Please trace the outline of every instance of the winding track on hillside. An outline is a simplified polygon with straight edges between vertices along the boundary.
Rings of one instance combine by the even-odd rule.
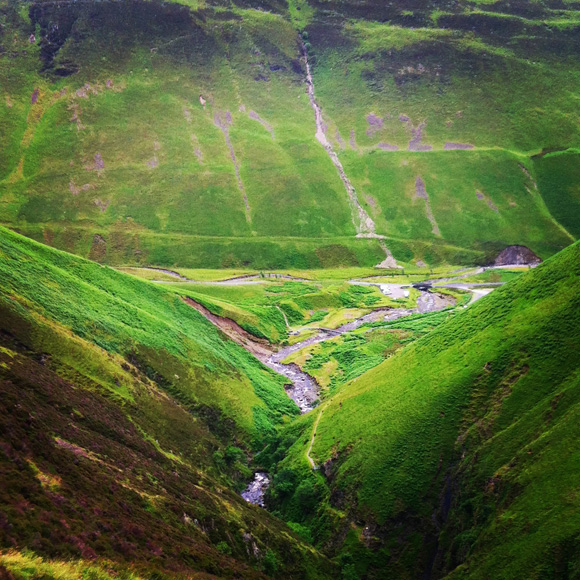
[[[310,454],[312,450],[317,430],[318,426],[320,420],[325,407],[322,407],[315,422],[308,450],[307,449],[306,457],[310,464],[312,469],[317,469],[316,465]]]

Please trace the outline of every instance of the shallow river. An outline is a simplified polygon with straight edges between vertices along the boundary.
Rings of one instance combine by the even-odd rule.
[[[390,321],[419,312],[422,313],[431,312],[443,309],[451,304],[450,300],[429,292],[422,292],[417,301],[417,307],[413,309],[394,309],[390,308],[378,309],[368,314],[344,324],[336,329],[317,328],[319,334],[284,348],[273,354],[265,361],[266,365],[289,379],[293,383],[286,388],[289,397],[296,402],[302,413],[309,412],[317,406],[319,395],[319,387],[315,380],[307,373],[303,371],[295,363],[287,364],[282,363],[288,356],[308,346],[331,339],[357,328],[366,323],[384,320]]]

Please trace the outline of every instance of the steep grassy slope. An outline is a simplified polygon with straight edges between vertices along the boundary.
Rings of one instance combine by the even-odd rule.
[[[18,578],[48,577],[57,572],[71,578],[112,574],[172,577],[263,577],[283,568],[285,575],[300,578],[328,577],[333,567],[274,517],[246,503],[236,492],[254,475],[248,465],[252,450],[274,437],[277,425],[299,411],[283,390],[280,378],[218,332],[210,323],[171,292],[85,260],[40,245],[2,228],[0,234],[0,480],[0,574],[5,566]],[[38,559],[21,550],[32,550],[46,560]]]
[[[234,266],[248,251],[235,243],[238,237],[337,237],[355,234],[341,180],[313,136],[312,111],[303,90],[294,28],[280,15],[251,10],[190,12],[188,8],[139,1],[71,6],[66,14],[50,3],[32,5],[30,23],[5,10],[19,24],[10,51],[17,51],[26,74],[3,83],[3,116],[19,120],[20,131],[3,122],[3,134],[14,154],[6,160],[3,221],[22,224],[70,222],[99,225],[98,231],[114,248],[116,235],[154,232],[217,237],[204,253],[226,246],[214,264],[222,267],[230,254]],[[264,240],[257,254],[280,253],[276,240]],[[142,241],[146,252],[172,243],[169,239]],[[72,232],[65,234],[67,246],[86,255],[88,248],[79,247]],[[62,62],[80,72],[66,78],[59,78]],[[80,231],[84,244],[93,245],[93,232]],[[40,47],[29,43],[30,31],[37,31]],[[50,76],[34,74],[43,60]],[[120,262],[139,259],[130,248]],[[209,264],[185,260],[181,249],[179,262],[194,266]],[[41,45],[49,43],[55,54],[48,59]],[[301,262],[286,261],[282,265],[306,266],[304,257]],[[59,26],[59,39],[50,38],[53,27]],[[363,250],[373,244],[349,241]],[[3,67],[14,67],[6,54]],[[310,250],[329,244],[310,244]]]
[[[397,2],[385,8],[371,2],[356,10],[352,4],[332,3],[332,10],[319,10],[306,28],[316,59],[314,77],[318,95],[329,126],[328,131],[359,194],[360,201],[377,224],[377,232],[391,236],[421,239],[442,237],[464,247],[476,247],[483,243],[524,237],[541,252],[571,239],[551,218],[529,174],[534,170],[528,155],[545,149],[577,147],[579,138],[572,86],[578,82],[578,71],[568,65],[577,60],[577,11],[554,11],[548,2],[538,5],[534,18],[496,13],[501,10],[517,12],[519,7],[486,2],[486,11],[467,2],[450,8],[436,3]],[[367,18],[390,23],[366,22],[360,18],[367,9]],[[418,177],[424,182],[426,195],[417,188]],[[345,18],[356,18],[339,25],[341,12]],[[564,92],[552,91],[554,84],[564,88]],[[571,19],[562,29],[562,17]],[[569,156],[567,167],[575,165]]]
[[[328,565],[308,547],[300,544],[282,524],[263,511],[249,506],[232,488],[222,472],[244,469],[244,453],[237,447],[225,448],[201,420],[194,418],[141,373],[128,373],[133,401],[120,401],[86,373],[76,371],[56,356],[29,350],[3,333],[0,346],[1,430],[0,471],[0,571],[4,563],[4,549],[32,550],[43,557],[58,560],[80,559],[80,577],[86,577],[92,566],[144,575],[164,574],[170,577],[187,577],[201,571],[216,577],[263,577],[260,571],[275,572],[266,556],[297,578],[324,576]],[[92,355],[125,381],[123,364],[94,349]],[[31,562],[14,570],[17,578],[42,577],[42,566]],[[91,349],[80,341],[70,346],[64,338],[63,346]]]
[[[349,553],[359,574],[390,574],[397,578],[441,577],[454,570],[453,578],[565,578],[579,561],[577,508],[575,475],[578,465],[577,428],[580,409],[577,354],[580,337],[578,278],[580,271],[580,247],[577,243],[533,271],[524,274],[436,328],[432,332],[342,388],[322,409],[310,454],[325,474],[310,478],[310,501],[321,505],[317,527],[321,539],[329,541],[328,530],[342,525],[342,532],[332,536],[333,549]],[[300,437],[278,468],[272,500],[291,519],[310,517],[300,510],[300,498],[283,484],[294,476],[307,477],[306,452],[312,438],[312,419],[296,424],[292,431]],[[349,528],[354,521],[358,532]]]
[[[197,267],[315,268],[348,265],[374,266],[385,258],[377,239],[355,239],[361,221],[327,152],[316,139],[315,115],[307,94],[306,71],[298,30],[308,53],[316,97],[322,108],[321,130],[335,150],[378,234],[386,235],[388,247],[400,262],[471,263],[488,261],[507,244],[523,243],[545,258],[575,240],[576,229],[565,209],[578,205],[577,176],[573,170],[580,142],[575,97],[579,90],[577,4],[550,2],[413,2],[248,2],[208,3],[143,1],[75,3],[62,10],[57,3],[42,0],[19,4],[4,0],[0,4],[0,139],[0,222],[46,243],[110,264],[158,264]],[[560,161],[565,174],[530,158],[544,150],[571,149]],[[566,201],[554,198],[565,175]]]
[[[417,298],[413,289],[408,300],[394,300],[382,294],[377,287],[354,285],[342,280],[329,280],[321,283],[286,281],[282,283],[268,283],[244,286],[232,286],[173,284],[168,287],[182,295],[191,297],[202,304],[215,314],[233,319],[246,330],[259,337],[266,338],[273,343],[280,343],[289,338],[289,332],[292,328],[297,329],[308,325],[335,328],[354,318],[367,314],[373,309],[381,307],[413,307]]]
[[[0,240],[2,284],[2,298],[17,314],[26,308],[26,318],[45,319],[70,329],[74,334],[109,352],[123,356],[154,378],[158,378],[169,392],[201,412],[205,409],[215,416],[215,428],[236,433],[250,441],[259,442],[284,415],[293,415],[298,411],[282,389],[281,378],[262,366],[243,349],[224,339],[208,321],[183,302],[178,296],[159,287],[62,252],[57,252],[3,229]],[[50,353],[60,345],[40,336],[40,345]],[[75,354],[68,353],[69,364],[76,366]],[[99,365],[95,361],[92,372],[97,377]]]

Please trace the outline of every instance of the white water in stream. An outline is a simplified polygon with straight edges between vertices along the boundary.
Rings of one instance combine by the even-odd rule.
[[[353,223],[358,234],[375,234],[375,225],[373,221],[359,203],[356,191],[345,172],[344,168],[332,146],[325,134],[324,125],[321,109],[316,100],[313,81],[306,48],[302,43],[302,48],[306,71],[307,89],[310,102],[315,114],[316,130],[316,138],[326,151],[337,170],[347,192],[351,206],[353,210]]]
[[[270,480],[267,473],[262,472],[257,472],[254,476],[254,480],[249,484],[245,491],[241,493],[243,499],[252,504],[264,507],[264,495],[266,490],[269,486]]]
[[[357,237],[378,239],[381,247],[387,258],[377,266],[384,268],[398,268],[397,262],[385,243],[383,235],[376,234],[376,227],[374,222],[360,203],[355,189],[347,175],[341,162],[331,143],[327,138],[321,109],[316,100],[314,85],[306,48],[302,42],[302,51],[306,69],[306,78],[307,90],[310,102],[315,114],[316,132],[315,137],[323,147],[337,170],[347,192],[352,212],[352,221],[357,233]]]

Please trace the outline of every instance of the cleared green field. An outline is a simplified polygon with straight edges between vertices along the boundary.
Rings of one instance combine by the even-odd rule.
[[[520,269],[488,269],[481,273],[456,280],[459,283],[505,283],[517,278],[529,269],[524,267]]]

